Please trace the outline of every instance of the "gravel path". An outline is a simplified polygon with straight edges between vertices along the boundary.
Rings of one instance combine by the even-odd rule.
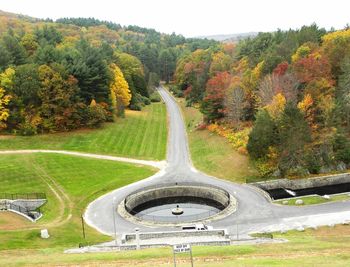
[[[161,170],[165,168],[166,164],[166,161],[152,161],[135,159],[129,158],[112,156],[95,154],[79,152],[68,151],[62,150],[44,150],[38,149],[36,150],[6,150],[0,151],[0,155],[17,154],[22,154],[43,153],[51,153],[58,154],[71,155],[75,156],[91,158],[108,160],[115,161],[130,163],[144,165],[153,167],[157,168]]]

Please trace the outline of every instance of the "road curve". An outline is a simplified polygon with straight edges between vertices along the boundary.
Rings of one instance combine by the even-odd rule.
[[[87,208],[84,215],[85,221],[92,227],[105,234],[114,236],[114,226],[113,219],[115,216],[116,228],[117,234],[132,232],[136,227],[143,231],[159,231],[172,228],[166,227],[151,228],[141,225],[135,224],[121,217],[116,211],[115,206],[122,202],[126,196],[136,190],[149,186],[179,182],[191,182],[204,183],[221,187],[230,193],[237,199],[238,205],[236,212],[222,219],[209,223],[217,228],[226,228],[230,234],[236,234],[238,230],[240,236],[253,232],[266,231],[273,231],[293,229],[303,226],[305,227],[340,223],[346,220],[350,220],[350,201],[328,203],[320,205],[298,207],[284,206],[272,204],[269,198],[258,189],[248,185],[237,184],[219,179],[202,173],[195,169],[191,162],[186,131],[181,112],[175,100],[169,92],[162,87],[157,88],[166,105],[169,119],[169,134],[168,139],[167,162],[166,168],[151,177],[116,190],[102,196],[90,203]]]

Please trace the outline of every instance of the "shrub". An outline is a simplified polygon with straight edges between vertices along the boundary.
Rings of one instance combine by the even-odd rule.
[[[161,99],[158,93],[156,92],[155,92],[151,94],[150,99],[151,102],[160,102],[161,100]]]
[[[87,107],[86,112],[85,119],[86,117],[86,126],[93,128],[97,128],[101,126],[104,121],[105,123],[106,119],[106,113],[103,107],[102,106],[97,104],[98,105],[91,106],[91,105]]]
[[[150,99],[146,97],[142,96],[142,100],[145,105],[150,105],[151,103]]]
[[[169,90],[175,95],[173,96],[180,97],[184,97],[184,92],[175,85],[168,85]]]
[[[139,103],[134,103],[136,104],[131,104],[129,107],[131,110],[140,111],[142,110],[142,105]]]
[[[322,165],[320,161],[320,159],[314,151],[311,151],[305,155],[305,161],[306,167],[311,174],[319,174],[321,169]]]
[[[28,136],[36,135],[37,133],[37,128],[36,126],[31,124],[28,122],[24,122],[19,125],[18,133],[19,135]]]

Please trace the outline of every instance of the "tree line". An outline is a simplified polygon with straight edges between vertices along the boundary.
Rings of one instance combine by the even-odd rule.
[[[206,49],[212,42],[205,40],[186,40],[183,36],[161,34],[152,29],[147,29],[135,26],[122,27],[118,24],[91,18],[63,18],[53,22],[49,20],[36,20],[0,13],[0,131],[24,135],[71,130],[84,127],[99,127],[102,123],[113,121],[116,116],[123,116],[125,108],[140,110],[152,101],[159,101],[159,97],[153,93],[153,88],[158,84],[160,79],[170,80],[175,69],[177,58],[185,53],[190,53],[193,45],[202,44]]]

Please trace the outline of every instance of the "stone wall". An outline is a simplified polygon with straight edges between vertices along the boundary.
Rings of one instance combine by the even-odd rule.
[[[221,204],[225,207],[229,204],[229,196],[226,191],[214,188],[201,186],[175,186],[171,187],[166,187],[147,190],[137,193],[128,197],[125,202],[125,206],[126,210],[131,211],[136,207],[144,203],[148,202],[152,200],[170,197],[188,196],[214,200],[215,201]]]
[[[342,173],[344,174],[339,174],[317,177],[313,178],[299,179],[281,179],[262,182],[252,183],[250,184],[265,190],[270,190],[280,188],[286,188],[294,190],[309,188],[340,184],[346,183],[350,183],[350,173]]]

